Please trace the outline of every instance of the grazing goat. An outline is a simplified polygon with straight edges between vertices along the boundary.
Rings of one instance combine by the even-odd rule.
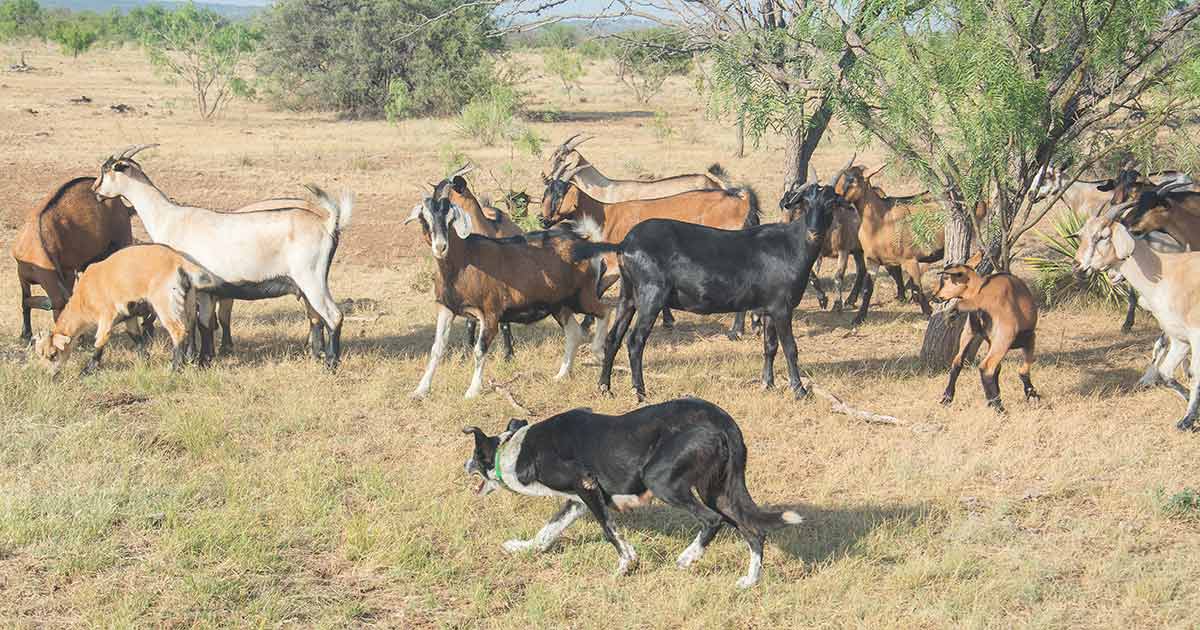
[[[472,233],[492,238],[500,238],[521,235],[523,231],[507,214],[499,209],[481,204],[469,188],[463,176],[473,170],[473,166],[467,165],[457,170],[434,187],[433,199],[447,199],[453,204],[461,208],[469,217],[472,228]],[[510,323],[504,321],[501,326],[505,360],[513,357],[513,343]],[[473,346],[477,338],[477,322],[467,317],[467,347]]]
[[[1019,374],[1027,400],[1040,398],[1030,379],[1030,370],[1034,362],[1038,308],[1031,292],[1022,280],[1010,273],[995,273],[983,277],[973,268],[977,261],[947,266],[938,273],[938,285],[934,295],[935,299],[950,302],[950,310],[966,313],[969,318],[961,333],[958,352],[952,361],[947,386],[942,399],[942,405],[949,405],[954,399],[956,383],[964,362],[973,361],[982,342],[987,341],[990,349],[980,365],[980,376],[987,403],[998,412],[1003,412],[998,381],[1002,359],[1010,349],[1020,349],[1024,352]]]
[[[22,294],[22,326],[21,339],[27,341],[32,339],[31,308],[46,308],[46,300],[32,297],[31,286],[40,285],[49,299],[49,309],[57,320],[70,297],[78,272],[133,242],[130,220],[131,209],[118,200],[98,200],[91,190],[94,181],[93,177],[79,177],[64,183],[44,199],[29,213],[14,239],[12,250]]]
[[[824,258],[837,258],[838,265],[834,278],[834,285],[838,297],[831,310],[839,313],[845,304],[852,306],[856,303],[862,287],[864,273],[866,268],[858,235],[861,219],[856,209],[840,197],[834,208],[833,223],[822,250],[822,256],[814,265],[811,281],[819,306],[823,309],[827,307],[828,300],[820,284],[819,273]],[[807,210],[800,192],[805,184],[796,181],[781,197],[780,206],[785,222],[802,221]],[[848,299],[843,301],[844,278],[848,260],[852,257],[856,265],[856,277]],[[897,284],[897,300],[905,300],[905,287],[899,266],[886,266],[887,270]],[[814,176],[811,181],[818,181]]]
[[[353,205],[353,197],[346,191],[338,201],[314,185],[307,186],[316,198],[316,204],[291,199],[267,200],[235,212],[222,212],[175,204],[151,182],[133,156],[150,145],[141,145],[110,157],[103,165],[93,190],[103,198],[122,198],[135,208],[152,239],[184,252],[224,281],[216,297],[255,300],[291,295],[300,296],[310,314],[309,341],[315,356],[323,344],[326,367],[334,371],[340,359],[340,338],[343,316],[328,288],[328,273],[342,232],[350,223]],[[202,321],[201,363],[212,355],[212,329]]]
[[[475,344],[475,370],[465,398],[473,398],[481,394],[486,356],[501,322],[533,323],[552,315],[564,331],[566,339],[563,362],[555,379],[562,379],[569,375],[584,333],[573,316],[580,311],[606,321],[608,310],[597,293],[600,271],[570,260],[570,246],[580,239],[569,230],[560,229],[500,239],[493,239],[472,234],[471,220],[463,210],[446,199],[426,199],[412,209],[405,223],[419,220],[438,267],[435,283],[435,295],[439,308],[435,336],[427,369],[411,397],[425,397],[430,390],[434,373],[446,350],[449,328],[456,316],[469,316],[480,322],[481,328]],[[593,342],[593,352],[599,354],[599,335]]]
[[[133,318],[146,315],[152,310],[166,329],[174,345],[172,369],[181,369],[187,345],[193,331],[198,308],[202,314],[208,312],[208,296],[204,293],[218,288],[222,282],[192,259],[166,246],[155,244],[140,244],[121,249],[103,261],[91,265],[80,277],[77,288],[49,333],[40,334],[35,344],[35,352],[55,375],[69,357],[81,334],[95,331],[94,353],[82,372],[87,374],[98,366],[114,327],[125,321],[131,336],[138,328]]]
[[[1200,298],[1200,252],[1160,253],[1144,239],[1136,239],[1121,221],[1130,210],[1139,210],[1162,203],[1162,196],[1170,194],[1168,185],[1162,189],[1142,192],[1137,198],[1115,207],[1100,216],[1089,218],[1080,231],[1080,244],[1075,257],[1075,274],[1081,278],[1096,272],[1105,272],[1122,278],[1138,291],[1140,301],[1155,317],[1168,341],[1168,348],[1157,364],[1157,377],[1188,402],[1186,412],[1176,425],[1179,430],[1194,430],[1200,404],[1200,378],[1193,378],[1190,392],[1175,380],[1175,372],[1190,352],[1190,373],[1200,377]]]
[[[666,306],[702,314],[754,311],[766,314],[763,324],[763,386],[770,389],[774,384],[773,363],[780,340],[788,363],[790,385],[797,398],[808,394],[801,381],[792,326],[793,313],[809,282],[812,267],[830,228],[836,196],[832,188],[813,183],[802,194],[809,209],[804,222],[772,224],[731,231],[672,220],[653,219],[637,224],[620,243],[582,243],[575,246],[573,256],[577,261],[608,253],[617,254],[621,282],[620,297],[612,327],[606,339],[599,385],[601,392],[609,392],[614,358],[636,312],[638,318],[629,341],[629,355],[633,386],[640,401],[646,397],[641,358],[657,314]],[[597,225],[584,225],[580,227],[598,231]]]
[[[944,232],[938,229],[927,244],[918,244],[911,222],[921,212],[941,212],[925,195],[901,198],[884,196],[878,188],[871,186],[861,166],[853,166],[853,157],[834,179],[833,185],[837,193],[855,205],[862,215],[859,236],[865,259],[872,271],[864,276],[864,293],[862,302],[852,325],[858,325],[866,319],[874,287],[873,276],[880,265],[898,265],[915,294],[924,315],[929,316],[932,312],[922,289],[920,264],[941,260],[944,248]],[[987,208],[980,204],[975,210],[980,221]]]
[[[718,190],[730,187],[726,174],[718,164],[713,164],[706,173],[679,175],[657,180],[614,180],[607,177],[577,151],[577,147],[592,137],[579,138],[581,134],[576,134],[563,143],[553,154],[548,163],[549,167],[543,175],[543,182],[548,185],[552,180],[560,178],[578,185],[588,196],[605,203],[610,203],[667,197],[695,190]],[[571,169],[572,175],[563,179],[560,175]]]
[[[610,203],[601,202],[589,196],[572,182],[573,171],[569,171],[560,178],[549,181],[543,197],[542,225],[547,228],[567,219],[578,221],[588,219],[600,228],[600,240],[612,244],[622,242],[634,227],[649,219],[671,219],[716,228],[731,230],[747,228],[759,225],[760,212],[756,193],[749,186],[737,189],[692,191],[664,198]],[[738,339],[744,332],[744,313],[738,312],[727,335],[732,339]],[[602,292],[615,283],[617,276],[614,265],[609,264],[610,272],[602,286]],[[664,313],[664,326],[669,326],[673,319],[667,309]]]

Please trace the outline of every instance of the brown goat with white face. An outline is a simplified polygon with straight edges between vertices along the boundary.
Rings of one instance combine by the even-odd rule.
[[[31,286],[40,285],[49,299],[49,306],[57,320],[71,295],[77,273],[92,263],[133,242],[130,219],[131,209],[118,199],[101,201],[90,191],[95,179],[91,177],[79,177],[64,183],[35,206],[27,215],[13,242],[12,251],[22,292],[22,340],[29,340],[32,336],[30,312],[32,308],[45,308],[43,299],[32,297]]]
[[[568,376],[584,333],[574,318],[574,313],[584,313],[605,321],[609,312],[598,296],[599,271],[587,263],[571,263],[571,244],[582,239],[566,228],[501,239],[493,239],[472,234],[470,219],[462,209],[446,200],[427,198],[415,208],[404,223],[419,221],[438,267],[435,283],[435,296],[439,309],[435,338],[426,372],[411,396],[421,398],[428,394],[436,368],[446,350],[449,328],[456,316],[468,316],[480,322],[480,332],[475,345],[475,370],[466,398],[474,398],[482,392],[482,374],[487,353],[502,322],[533,323],[552,315],[563,329],[566,337],[564,358],[556,380]],[[604,334],[598,334],[593,341],[593,352],[599,357]]]
[[[998,381],[1001,362],[1010,349],[1020,349],[1024,352],[1019,374],[1027,401],[1040,397],[1030,380],[1030,370],[1035,358],[1036,327],[1038,316],[1037,304],[1027,286],[1020,278],[1008,273],[995,273],[982,277],[969,262],[965,265],[950,265],[938,273],[939,280],[934,299],[951,302],[950,309],[969,314],[960,337],[958,352],[952,361],[949,378],[941,404],[948,405],[953,401],[956,384],[963,362],[973,360],[982,342],[989,342],[989,350],[980,366],[981,381],[989,405],[999,412],[1003,412]]]

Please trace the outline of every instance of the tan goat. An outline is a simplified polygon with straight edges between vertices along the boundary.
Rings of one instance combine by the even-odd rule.
[[[988,341],[989,350],[980,366],[981,382],[989,405],[999,412],[1003,412],[998,381],[1002,359],[1010,349],[1020,349],[1024,352],[1019,374],[1027,401],[1040,397],[1030,380],[1030,370],[1035,358],[1036,327],[1038,316],[1037,304],[1027,286],[1020,278],[1008,273],[996,273],[983,277],[972,267],[979,262],[978,258],[963,265],[950,265],[938,273],[939,281],[934,298],[951,302],[950,309],[969,314],[961,335],[958,352],[952,361],[948,382],[942,401],[945,406],[953,401],[957,379],[964,362],[973,360],[982,342]]]
[[[207,294],[197,293],[215,288],[221,284],[210,272],[172,248],[157,244],[140,244],[121,249],[103,261],[91,265],[80,277],[75,291],[50,332],[39,335],[35,343],[35,352],[53,373],[57,373],[76,345],[80,335],[95,331],[94,353],[84,369],[85,374],[96,368],[114,327],[124,322],[132,334],[136,329],[135,317],[154,312],[168,332],[174,345],[172,368],[177,370],[182,366],[187,344],[195,325],[197,308],[204,314],[209,312]]]

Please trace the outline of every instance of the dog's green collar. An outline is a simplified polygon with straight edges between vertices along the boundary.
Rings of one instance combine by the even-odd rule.
[[[504,482],[501,470],[501,462],[502,450],[512,436],[511,435],[502,442],[498,444],[494,456],[494,463],[493,470],[495,479],[503,484]]]

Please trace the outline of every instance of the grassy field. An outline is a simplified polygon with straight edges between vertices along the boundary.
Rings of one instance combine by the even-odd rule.
[[[0,626],[212,626],[581,628],[968,627],[1196,627],[1199,511],[1187,507],[1200,444],[1172,427],[1184,406],[1166,390],[1134,391],[1156,329],[1144,315],[1132,335],[1120,335],[1115,312],[1083,305],[1043,311],[1034,381],[1045,402],[1024,404],[1011,362],[1000,379],[1009,415],[988,412],[975,373],[965,372],[953,407],[939,406],[945,373],[920,370],[915,359],[924,326],[916,306],[893,303],[890,283],[875,293],[882,303],[866,325],[851,332],[848,314],[821,313],[806,299],[796,325],[802,367],[818,383],[857,406],[902,418],[902,426],[869,425],[834,412],[819,398],[796,403],[785,393],[758,390],[759,341],[728,342],[719,333],[729,319],[682,316],[676,331],[656,331],[647,352],[648,387],[655,401],[690,394],[719,403],[740,422],[750,451],[748,484],[759,503],[798,508],[807,522],[769,538],[763,582],[748,593],[732,588],[748,561],[744,544],[726,531],[691,571],[678,570],[673,561],[696,533],[689,515],[659,505],[619,517],[619,526],[641,555],[641,567],[628,578],[613,577],[617,556],[591,521],[581,520],[551,553],[508,557],[499,543],[532,535],[558,507],[553,502],[497,493],[479,500],[461,469],[472,443],[458,428],[473,423],[495,433],[517,412],[497,393],[463,401],[472,362],[460,355],[444,364],[427,401],[409,401],[433,339],[432,263],[416,229],[399,224],[428,182],[440,177],[448,145],[493,168],[509,158],[505,148],[476,150],[455,134],[455,121],[341,122],[330,116],[272,112],[261,105],[239,103],[214,124],[197,123],[183,88],[165,87],[135,51],[95,52],[76,61],[39,48],[29,58],[34,74],[0,73],[1,218],[7,243],[28,206],[68,177],[96,172],[104,156],[131,143],[162,142],[142,160],[154,182],[179,199],[220,208],[296,191],[307,181],[356,190],[359,202],[330,279],[337,299],[348,300],[343,368],[332,376],[304,354],[305,323],[299,304],[287,299],[236,306],[236,351],[211,369],[172,374],[163,340],[146,359],[118,341],[98,374],[78,380],[81,358],[54,382],[27,358],[19,333],[18,289],[10,257],[0,263]],[[559,111],[560,122],[531,124],[553,142],[579,129],[597,134],[585,153],[603,169],[619,176],[697,170],[716,160],[758,188],[773,217],[782,142],[771,138],[743,160],[731,159],[733,134],[708,123],[686,81],[673,82],[655,104],[681,132],[668,143],[657,140],[652,115],[593,67],[578,103],[571,107],[535,70],[534,109]],[[579,365],[572,379],[554,383],[562,341],[555,325],[516,327],[517,359],[487,368],[538,419],[576,405],[617,413],[634,406],[626,372],[615,375],[613,400],[595,394],[595,366]],[[827,176],[853,151],[846,134],[834,133],[816,165]],[[515,169],[535,197],[539,161],[521,158]],[[916,187],[884,176],[884,186],[904,192]],[[110,111],[117,102],[132,106],[130,115]],[[0,48],[3,66],[16,49]]]

